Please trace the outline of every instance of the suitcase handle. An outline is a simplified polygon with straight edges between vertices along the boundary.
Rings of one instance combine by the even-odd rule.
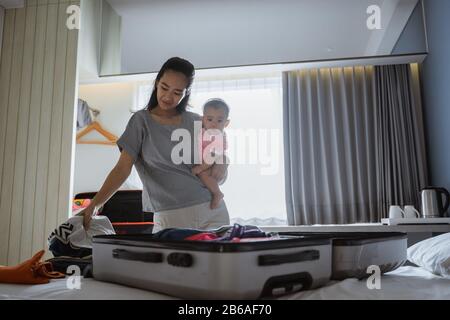
[[[258,266],[270,266],[284,264],[289,263],[309,261],[318,260],[320,257],[320,252],[317,250],[308,250],[294,253],[275,255],[264,255],[258,257]]]
[[[192,255],[185,253],[172,253],[168,255],[167,259],[167,263],[170,265],[177,267],[183,267],[187,268],[192,266],[193,264],[193,259]]]
[[[303,272],[299,273],[280,276],[273,277],[268,279],[265,284],[262,291],[260,298],[273,297],[282,295],[286,294],[290,294],[298,291],[307,290],[311,288],[313,281],[311,274],[307,272]]]
[[[129,251],[122,249],[114,249],[112,252],[113,258],[118,259],[137,261],[152,263],[161,263],[163,260],[163,256],[161,253],[151,252],[135,252]]]

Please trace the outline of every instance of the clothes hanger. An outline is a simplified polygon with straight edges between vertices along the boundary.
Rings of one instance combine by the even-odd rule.
[[[84,129],[79,133],[77,135],[77,144],[91,144],[112,145],[116,145],[118,138],[113,134],[104,129],[97,121],[95,121],[92,123]],[[107,139],[107,141],[97,140],[81,140],[81,138],[91,132],[92,131],[96,131],[98,132]]]
[[[100,112],[97,110],[90,108],[90,111],[93,112],[93,122],[80,132],[77,135],[77,144],[92,144],[109,145],[113,145],[115,146],[118,139],[119,138],[102,127],[96,118]],[[82,137],[93,131],[96,131],[106,138],[108,141],[96,140],[81,140]]]

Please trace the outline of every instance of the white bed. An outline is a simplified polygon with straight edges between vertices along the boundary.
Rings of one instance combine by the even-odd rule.
[[[280,299],[298,300],[309,299],[319,300],[340,299],[388,299],[404,300],[423,299],[450,299],[450,279],[437,276],[421,268],[415,267],[402,267],[381,277],[381,290],[367,289],[366,280],[349,279],[337,282],[331,282],[326,286],[319,289],[311,290],[281,297]],[[23,285],[12,285],[0,284],[0,299],[36,299],[45,300],[49,299],[70,300],[91,300],[95,299],[102,300],[172,300],[177,298],[157,293],[104,282],[100,282],[93,279],[82,279],[80,290],[68,290],[66,284],[66,280],[53,280],[50,284],[33,286]]]
[[[367,280],[348,279],[343,281],[335,282],[331,282],[326,286],[318,289],[301,292],[288,296],[283,297],[282,299],[288,299],[301,300],[299,299],[326,300],[338,299],[345,300],[417,300],[450,299],[450,278],[446,278],[435,275],[422,268],[406,266],[386,274],[381,277],[380,290],[374,289],[370,290],[367,286]]]
[[[33,300],[123,300],[169,300],[178,299],[163,294],[147,291],[110,283],[97,281],[91,278],[86,279],[82,279],[80,289],[68,289],[66,279],[52,280],[49,284],[41,285],[22,285],[0,284],[0,299]]]

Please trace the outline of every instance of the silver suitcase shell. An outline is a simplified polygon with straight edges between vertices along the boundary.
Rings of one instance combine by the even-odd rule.
[[[392,271],[403,265],[407,260],[407,235],[403,233],[373,233],[371,234],[354,234],[345,238],[345,235],[337,236],[333,239],[332,270],[332,279],[336,280],[340,280],[351,277],[361,279],[370,276],[374,269],[368,267],[378,267],[381,274]]]
[[[372,268],[368,269],[369,267],[374,266],[379,268],[381,274],[392,271],[403,265],[407,260],[407,234],[398,232],[371,232],[367,233],[355,232],[337,232],[333,233],[325,232],[316,233],[308,232],[299,233],[297,232],[286,232],[280,234],[287,235],[296,236],[306,235],[313,236],[313,235],[329,237],[332,241],[332,280],[342,280],[348,278],[355,278],[362,279],[373,274]]]
[[[164,241],[152,239],[150,235],[130,236],[96,236],[93,241],[93,275],[96,280],[112,282],[163,293],[173,296],[189,299],[252,299],[270,297],[318,287],[328,283],[331,275],[331,242],[329,238],[317,236],[289,236],[279,240],[249,242],[243,243],[220,243],[197,241]]]

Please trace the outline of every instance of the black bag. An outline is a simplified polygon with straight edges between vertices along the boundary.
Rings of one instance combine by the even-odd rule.
[[[80,268],[81,274],[84,278],[92,278],[92,257],[86,258],[85,259],[81,258],[61,257],[53,258],[45,261],[51,263],[54,271],[60,272],[66,275],[73,275],[69,273],[67,269],[71,266],[77,266]]]
[[[108,217],[112,223],[119,222],[119,223],[130,222],[153,222],[153,214],[151,213],[143,212],[142,205],[142,190],[120,190],[115,193],[104,205],[99,212],[99,214]],[[97,192],[90,192],[88,193],[81,193],[76,195],[76,199],[93,199]]]
[[[108,217],[112,224],[117,234],[133,234],[152,233],[153,225],[153,213],[143,212],[142,205],[142,190],[119,190],[108,200],[100,210],[98,214]],[[87,193],[81,193],[76,195],[75,199],[93,199],[97,192],[89,192]]]

